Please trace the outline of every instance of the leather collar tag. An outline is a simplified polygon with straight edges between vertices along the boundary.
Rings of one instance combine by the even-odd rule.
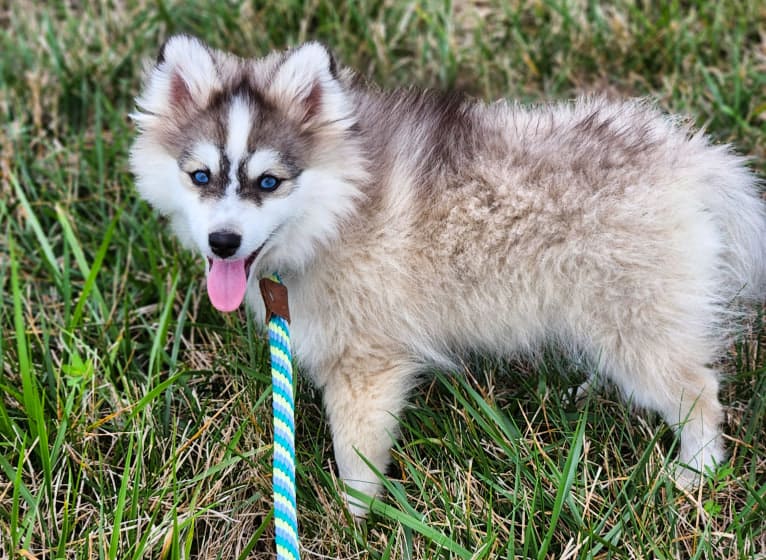
[[[268,278],[261,278],[259,282],[259,286],[266,310],[266,323],[268,323],[273,315],[279,316],[289,323],[290,319],[287,289],[283,284],[274,281]]]

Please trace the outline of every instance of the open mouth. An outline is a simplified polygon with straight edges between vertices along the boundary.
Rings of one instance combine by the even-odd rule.
[[[212,304],[218,311],[229,312],[236,310],[241,304],[245,296],[251,267],[263,248],[265,242],[244,259],[226,260],[208,258],[207,291]]]
[[[244,266],[246,277],[249,277],[251,267],[257,257],[263,248],[266,242],[265,242],[248,256],[248,257],[244,259]],[[210,257],[207,257],[208,265],[208,273],[212,270],[214,263],[219,259],[214,259]],[[225,261],[221,260],[221,262],[240,262],[238,261]]]

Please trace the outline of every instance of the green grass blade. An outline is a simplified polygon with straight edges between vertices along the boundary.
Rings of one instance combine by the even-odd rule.
[[[137,417],[144,408],[155,399],[160,394],[169,387],[178,381],[184,374],[183,372],[179,372],[164,380],[154,387],[143,396],[132,408],[128,419],[131,420]]]
[[[26,445],[26,439],[22,444],[14,477],[13,478],[13,488],[9,531],[11,542],[11,550],[14,551],[18,550],[19,516],[19,502],[22,491],[28,492],[22,481],[24,453]],[[27,502],[32,503],[31,495],[27,495]]]
[[[103,239],[100,245],[93,262],[89,268],[89,272],[74,310],[72,314],[68,329],[71,333],[80,323],[84,307],[91,292],[95,287],[98,274],[101,269],[103,262],[108,250],[119,218],[119,213],[112,220],[105,231]]]
[[[9,177],[10,182],[13,186],[15,194],[25,213],[25,218],[32,230],[45,258],[44,261],[55,282],[59,285],[61,284],[61,273],[55,253],[43,229],[43,228],[15,174],[11,173]]]
[[[18,264],[13,236],[9,236],[8,240],[11,266],[11,291],[13,300],[15,335],[17,344],[18,370],[22,384],[22,392],[24,408],[29,422],[30,433],[37,441],[36,449],[41,463],[46,492],[50,493],[52,489],[52,478],[48,432],[43,405],[44,398],[39,392],[39,388],[31,360],[22,305],[23,297],[19,279]]]
[[[109,545],[108,558],[114,560],[118,559],[117,553],[120,540],[122,520],[122,516],[125,508],[128,487],[132,486],[133,478],[132,466],[131,464],[133,451],[134,439],[130,438],[128,442],[128,447],[124,463],[125,467],[123,473],[120,488],[115,506],[111,537]]]
[[[71,250],[82,276],[87,279],[91,277],[91,267],[88,263],[81,244],[76,235],[72,227],[67,214],[61,206],[56,205],[56,214],[63,231],[65,239],[68,245]],[[97,284],[93,283],[91,287],[96,304],[96,309],[100,314],[99,320],[105,320],[108,313],[105,301],[101,294]]]
[[[170,291],[166,294],[165,305],[161,313],[159,322],[154,337],[149,358],[149,373],[154,374],[158,370],[171,322],[174,301],[178,286],[179,278],[179,273],[177,268],[174,273]]]
[[[544,559],[551,544],[563,506],[568,497],[575,477],[578,471],[582,454],[584,439],[584,432],[587,415],[587,409],[580,416],[576,428],[571,447],[562,471],[556,496],[548,525],[548,529],[537,556],[538,560]]]
[[[361,492],[348,486],[344,489],[351,497],[368,506],[375,513],[395,521],[421,534],[437,547],[442,548],[461,559],[468,560],[472,559],[472,553],[447,536],[421,520],[417,514],[408,513],[384,503],[377,499],[373,499]]]
[[[274,509],[272,508],[250,538],[240,554],[239,555],[237,560],[246,560],[252,557],[250,555],[263,534],[270,525],[274,517]]]

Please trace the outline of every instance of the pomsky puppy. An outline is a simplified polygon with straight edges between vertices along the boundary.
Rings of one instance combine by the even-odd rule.
[[[656,411],[680,433],[679,461],[688,475],[724,461],[716,363],[737,330],[749,302],[762,300],[766,283],[766,216],[755,177],[727,146],[713,146],[706,137],[641,101],[612,102],[596,97],[534,108],[503,101],[486,104],[457,95],[407,89],[386,92],[366,84],[349,69],[339,68],[326,48],[316,42],[250,60],[212,49],[198,39],[185,35],[170,37],[147,72],[134,118],[140,131],[130,154],[139,194],[169,220],[180,241],[205,258],[209,299],[219,311],[235,311],[245,300],[261,319],[265,313],[257,285],[260,276],[279,271],[289,291],[294,351],[301,368],[323,392],[339,475],[346,484],[373,496],[381,484],[368,463],[385,472],[397,422],[411,388],[427,365],[453,369],[459,356],[469,350],[503,357],[530,351],[551,341],[588,358],[590,367],[640,406]],[[365,507],[350,502],[350,511],[363,516]]]

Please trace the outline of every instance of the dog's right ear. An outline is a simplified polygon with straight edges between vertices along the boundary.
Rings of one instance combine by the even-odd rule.
[[[186,113],[198,107],[204,107],[214,91],[220,88],[220,80],[211,49],[199,39],[186,35],[177,35],[168,39],[161,47],[155,65],[148,70],[141,96],[136,100],[139,108],[147,116],[170,116],[180,113]]]

